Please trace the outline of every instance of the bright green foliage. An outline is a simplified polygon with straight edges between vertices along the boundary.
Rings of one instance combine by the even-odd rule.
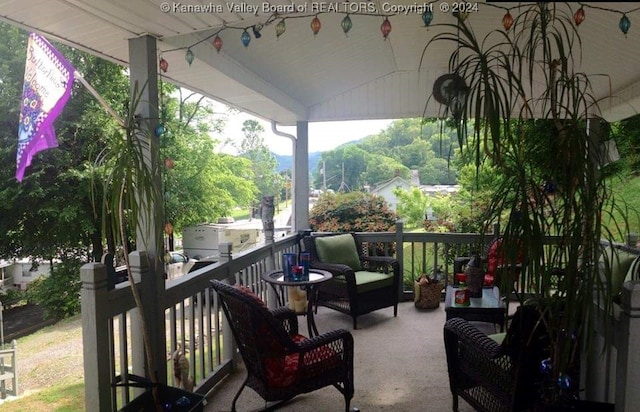
[[[374,184],[379,182],[365,181],[363,175],[367,170],[368,162],[372,158],[370,154],[356,145],[349,144],[328,152],[323,153],[322,157],[325,167],[326,179],[322,175],[322,162],[318,166],[320,172],[315,182],[315,187],[324,188],[324,183],[326,180],[326,188],[338,191],[360,190],[366,184]],[[393,175],[384,179],[385,180],[393,176]]]
[[[367,162],[366,169],[361,176],[361,181],[367,184],[372,185],[389,180],[394,176],[397,170],[399,176],[405,179],[410,178],[410,169],[405,166],[401,163],[394,159],[383,155],[371,155]]]
[[[60,319],[79,313],[81,307],[80,300],[80,295],[81,283],[78,275],[82,264],[81,260],[76,257],[65,257],[61,262],[53,266],[51,273],[48,277],[41,277],[30,284],[27,294],[30,301],[33,301],[43,306],[45,310],[45,316],[49,318]]]
[[[455,184],[456,172],[450,161],[458,145],[454,130],[444,128],[441,122],[431,121],[424,122],[420,119],[403,119],[394,121],[389,127],[378,134],[366,137],[360,141],[348,143],[322,154],[322,161],[318,164],[313,187],[323,188],[326,180],[326,187],[335,190],[360,190],[366,185],[373,186],[392,178],[397,170],[402,177],[407,178],[410,170],[418,170],[421,184]],[[327,176],[322,176],[323,162]]]
[[[178,100],[168,95],[164,97],[166,108],[165,113],[167,130],[160,139],[162,159],[172,159],[173,169],[163,167],[163,193],[166,221],[172,222],[175,233],[180,233],[185,226],[206,222],[213,222],[222,216],[228,215],[235,206],[248,206],[256,195],[257,190],[253,180],[253,174],[250,163],[247,159],[214,152],[216,143],[209,135],[211,131],[219,131],[223,125],[213,122],[213,128],[209,126],[211,114],[207,107],[203,107],[200,101],[192,103],[187,100]],[[172,89],[166,84],[164,88],[168,94]]]
[[[311,210],[309,219],[310,227],[313,231],[340,232],[371,232],[394,231],[397,218],[397,214],[391,210],[385,200],[381,197],[362,192],[353,192],[349,193],[327,193],[321,196]]]
[[[0,295],[0,301],[4,309],[9,309],[11,306],[16,305],[25,299],[25,293],[27,292],[17,289],[8,289],[1,292]]]
[[[422,225],[425,219],[425,215],[428,208],[431,204],[431,198],[416,187],[413,187],[409,190],[407,190],[400,188],[394,190],[394,194],[398,200],[397,211],[399,215],[403,220],[408,229],[416,228]]]
[[[264,128],[255,120],[247,120],[243,122],[242,132],[245,134],[240,147],[240,156],[247,159],[253,173],[250,177],[257,188],[257,195],[254,201],[259,204],[263,196],[274,196],[277,203],[280,199],[281,191],[284,186],[284,179],[276,170],[277,163],[275,158],[266,145],[260,134],[264,132]]]

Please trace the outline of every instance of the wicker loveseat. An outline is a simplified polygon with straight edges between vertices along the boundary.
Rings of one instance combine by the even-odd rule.
[[[400,270],[399,263],[391,257],[379,256],[366,256],[361,253],[363,247],[352,234],[321,235],[310,235],[303,238],[304,250],[310,253],[310,268],[330,271],[334,277],[330,281],[323,283],[319,290],[316,302],[318,306],[324,306],[349,315],[353,318],[353,328],[357,329],[357,317],[384,308],[393,307],[393,315],[397,317],[397,308],[399,296],[400,276]]]

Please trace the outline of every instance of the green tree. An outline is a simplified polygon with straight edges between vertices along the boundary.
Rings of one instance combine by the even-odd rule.
[[[49,260],[72,253],[89,259],[89,251],[93,251],[93,260],[101,257],[106,238],[109,250],[113,251],[115,246],[109,233],[103,233],[101,210],[93,207],[92,199],[101,199],[103,194],[92,191],[92,182],[101,177],[101,170],[93,166],[102,151],[106,140],[115,134],[119,127],[114,120],[83,86],[76,82],[70,100],[54,125],[59,143],[59,148],[41,152],[35,157],[22,182],[18,183],[14,178],[18,122],[28,33],[13,27],[0,24],[3,41],[0,45],[0,122],[0,155],[6,166],[0,174],[0,254],[4,258],[30,256]],[[251,180],[253,176],[248,160],[215,153],[215,142],[209,136],[210,132],[222,129],[221,119],[213,116],[201,97],[163,83],[161,120],[167,131],[161,137],[161,154],[173,164],[173,169],[165,170],[164,177],[168,215],[177,226],[216,219],[238,205],[248,205],[255,195],[256,189]],[[54,45],[98,92],[117,113],[125,113],[129,103],[129,80],[123,67],[62,45]]]
[[[367,163],[366,169],[363,173],[360,180],[365,184],[372,186],[385,181],[392,179],[397,171],[400,177],[407,179],[410,177],[410,169],[403,165],[403,164],[392,158],[380,155],[371,155]]]
[[[397,211],[398,215],[403,219],[408,228],[413,228],[422,226],[428,208],[431,204],[430,197],[422,192],[419,188],[413,187],[409,190],[407,190],[400,188],[394,190],[394,194],[398,200]]]
[[[163,88],[164,109],[163,114],[166,131],[161,138],[161,154],[167,165],[163,176],[165,211],[166,221],[172,223],[175,232],[180,233],[184,227],[204,222],[213,222],[222,216],[228,215],[235,206],[247,207],[258,193],[249,160],[215,152],[216,142],[209,137],[212,132],[222,132],[224,125],[220,118],[215,118],[200,96],[192,94],[177,93],[174,87],[164,83]]]
[[[337,191],[347,191],[361,189],[365,183],[362,179],[363,175],[367,168],[367,164],[371,155],[356,145],[350,144],[322,154],[322,160],[319,165],[321,171],[324,163],[324,170],[326,174],[326,178],[327,188]],[[323,187],[324,182],[321,172],[315,182],[316,187]]]
[[[284,184],[282,176],[277,173],[277,163],[275,158],[266,145],[261,135],[265,129],[255,120],[244,120],[242,130],[244,137],[240,146],[240,156],[244,157],[250,162],[253,173],[253,178],[258,191],[258,195],[257,202],[260,203],[262,196],[275,196],[278,202]]]

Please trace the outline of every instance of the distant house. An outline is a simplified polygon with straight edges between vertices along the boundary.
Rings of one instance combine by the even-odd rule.
[[[398,199],[393,192],[398,188],[400,188],[408,191],[413,187],[417,187],[425,194],[430,196],[447,195],[454,194],[460,189],[460,185],[444,185],[440,184],[432,185],[421,185],[420,182],[418,170],[411,170],[410,181],[400,177],[397,171],[395,176],[388,180],[377,184],[368,190],[370,193],[381,196],[384,198],[393,210],[397,210]]]
[[[36,265],[29,259],[19,259],[11,261],[0,260],[0,288],[5,289],[15,288],[23,290],[27,289],[29,284],[41,276],[49,276],[51,269],[49,261],[38,261]]]
[[[444,185],[438,184],[436,185],[421,185],[420,190],[425,194],[430,196],[443,195],[448,195],[456,193],[460,189],[460,185]]]
[[[406,190],[410,190],[413,185],[405,179],[396,174],[392,179],[379,183],[370,189],[370,193],[375,195],[382,196],[393,210],[397,210],[398,200],[393,191],[399,188]]]

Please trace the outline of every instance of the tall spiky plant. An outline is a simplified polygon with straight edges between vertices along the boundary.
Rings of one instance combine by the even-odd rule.
[[[136,306],[141,313],[141,322],[146,364],[146,375],[153,383],[155,399],[156,377],[150,334],[145,319],[142,300],[132,273],[129,257],[133,236],[138,240],[154,239],[155,245],[138,245],[148,250],[154,250],[158,255],[153,259],[159,259],[162,248],[162,239],[155,234],[161,233],[162,219],[158,218],[158,208],[162,206],[159,182],[160,171],[158,159],[153,159],[155,149],[148,121],[135,114],[140,104],[144,88],[139,88],[137,83],[134,85],[128,111],[124,119],[118,119],[121,126],[108,137],[106,145],[95,161],[95,166],[100,172],[101,177],[94,182],[94,193],[101,193],[102,223],[103,233],[111,233],[122,249],[132,293]],[[156,262],[150,262],[150,268]]]
[[[540,307],[550,335],[550,363],[553,367],[551,383],[569,376],[577,369],[579,345],[588,345],[589,329],[593,320],[593,303],[596,298],[609,313],[612,309],[610,288],[600,275],[596,264],[602,239],[613,240],[613,236],[602,224],[602,216],[616,208],[607,184],[601,145],[602,136],[589,118],[589,114],[597,111],[597,101],[592,95],[590,77],[576,70],[581,57],[581,42],[568,4],[541,2],[520,10],[510,31],[494,30],[480,41],[471,27],[472,19],[460,19],[430,41],[424,51],[434,42],[449,41],[457,46],[449,61],[450,70],[465,80],[468,90],[462,111],[456,117],[461,147],[473,147],[477,166],[486,158],[502,172],[504,177],[485,213],[487,227],[496,222],[502,225],[507,265],[516,264],[521,252],[527,261],[528,285]],[[566,393],[556,387],[542,393],[546,401],[558,403]],[[564,275],[552,290],[552,269],[563,268]],[[544,241],[547,236],[557,236],[558,245],[551,249]],[[467,134],[466,125],[472,123],[472,131]]]

